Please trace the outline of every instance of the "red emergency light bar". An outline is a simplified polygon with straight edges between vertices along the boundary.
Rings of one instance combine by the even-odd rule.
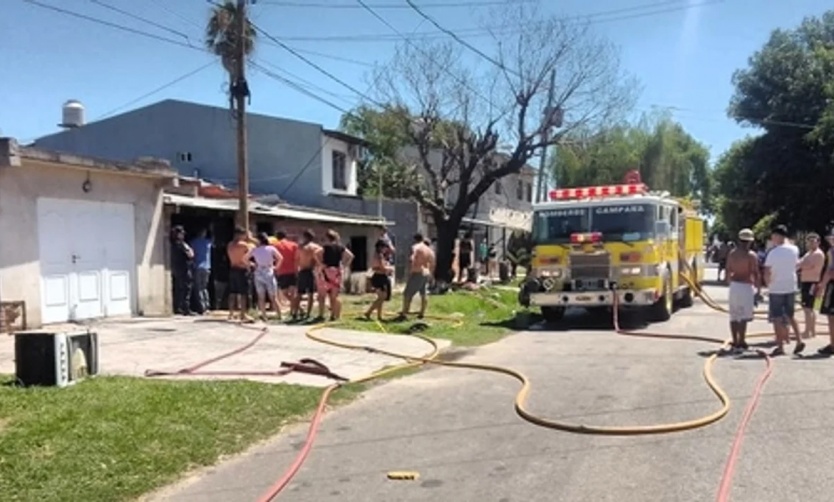
[[[593,243],[598,243],[602,241],[602,233],[598,232],[593,232],[589,233],[574,233],[570,235],[570,240],[572,244]]]
[[[557,189],[551,190],[549,195],[551,200],[559,200],[580,199],[596,197],[633,195],[640,194],[644,194],[648,192],[648,187],[642,183],[628,184],[598,186],[575,188]]]

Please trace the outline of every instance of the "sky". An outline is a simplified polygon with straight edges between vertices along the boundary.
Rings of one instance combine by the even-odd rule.
[[[0,49],[4,58],[0,70],[0,136],[13,136],[23,143],[56,131],[64,100],[77,99],[84,103],[87,122],[166,99],[180,99],[226,107],[225,74],[213,56],[201,50],[202,31],[211,6],[207,0],[35,0],[69,12],[56,12],[24,0],[3,0],[4,13],[0,20]],[[796,27],[803,17],[822,14],[829,2],[822,0],[669,0],[562,0],[545,2],[544,13],[571,17],[588,16],[594,34],[609,39],[621,49],[621,68],[641,81],[642,91],[634,114],[661,109],[669,110],[691,135],[709,147],[714,159],[734,141],[756,131],[739,127],[724,113],[733,92],[731,77],[767,39],[772,29]],[[255,24],[324,70],[357,90],[367,90],[371,68],[390,59],[399,36],[354,0],[258,0],[249,8]],[[250,71],[251,112],[315,122],[336,129],[342,112],[258,71]],[[362,97],[263,36],[253,60],[276,71],[332,104],[348,109],[361,102]],[[491,26],[489,0],[474,8],[471,0],[414,0],[433,18],[474,45],[484,40],[484,26]],[[437,39],[448,38],[401,0],[366,0],[367,4],[401,33],[430,33]],[[464,64],[490,64],[469,51]],[[134,31],[115,28],[101,23],[112,23]]]

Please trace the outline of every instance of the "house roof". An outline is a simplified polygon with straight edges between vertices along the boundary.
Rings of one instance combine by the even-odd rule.
[[[367,226],[392,226],[393,222],[362,215],[354,215],[347,213],[338,213],[300,206],[286,204],[270,205],[252,201],[249,207],[251,213],[282,218],[336,224]],[[166,193],[164,197],[164,202],[169,205],[202,208],[223,211],[236,211],[240,208],[237,199],[219,199],[200,197],[192,197],[184,195]]]
[[[347,143],[360,145],[365,146],[370,146],[369,142],[363,139],[356,136],[345,133],[340,131],[327,129],[322,129],[325,136],[343,141]]]
[[[106,118],[89,122],[77,129],[67,129],[47,134],[35,139],[34,144],[49,138],[70,134],[75,131],[94,124],[107,123],[128,116],[154,109],[167,108],[176,108],[180,112],[187,113],[189,108],[194,109],[212,110],[223,112],[229,112],[225,107],[215,105],[175,99],[165,99],[140,107],[129,110],[118,114],[112,115]],[[311,126],[317,126],[324,131],[326,131],[322,125],[304,120],[297,119],[264,114],[247,111],[246,115],[250,118],[260,118],[273,121],[289,122]],[[353,142],[361,141],[358,137],[353,140]]]
[[[149,158],[141,158],[132,163],[128,163],[72,154],[26,146],[20,146],[15,138],[0,138],[0,166],[21,166],[25,160],[53,164],[58,164],[70,168],[111,172],[115,173],[163,178],[174,178],[178,175],[170,166],[169,162],[161,159]]]

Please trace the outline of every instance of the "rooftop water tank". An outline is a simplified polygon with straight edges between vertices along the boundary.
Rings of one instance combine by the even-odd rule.
[[[82,103],[76,100],[67,100],[62,107],[62,121],[59,126],[67,129],[80,127],[84,125],[84,107]]]

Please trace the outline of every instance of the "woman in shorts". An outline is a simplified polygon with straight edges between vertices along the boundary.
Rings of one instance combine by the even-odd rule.
[[[265,233],[258,234],[258,246],[252,250],[251,255],[255,263],[254,278],[254,283],[257,296],[257,301],[261,319],[267,321],[266,308],[266,300],[268,300],[272,309],[280,321],[281,317],[280,308],[277,301],[277,286],[274,271],[279,268],[282,260],[282,256],[269,241],[269,236]]]
[[[378,320],[382,320],[382,309],[384,302],[389,301],[391,297],[391,286],[390,275],[393,270],[386,257],[388,247],[384,241],[380,240],[375,244],[375,252],[371,262],[372,275],[370,279],[371,287],[376,293],[377,297],[365,313],[364,317],[369,320],[373,312],[376,311]]]

